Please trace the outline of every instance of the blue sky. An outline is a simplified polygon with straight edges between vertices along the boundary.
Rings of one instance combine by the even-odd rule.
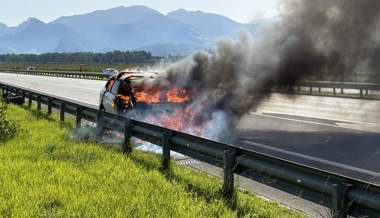
[[[239,22],[248,22],[255,19],[262,18],[272,17],[277,15],[279,0],[159,0],[73,0],[0,0],[0,22],[12,26],[16,25],[30,17],[35,17],[46,22],[52,21],[60,16],[79,14],[101,9],[106,9],[119,6],[144,5],[157,10],[165,14],[173,10],[181,8],[189,10],[201,10],[207,12],[218,13],[229,17]]]

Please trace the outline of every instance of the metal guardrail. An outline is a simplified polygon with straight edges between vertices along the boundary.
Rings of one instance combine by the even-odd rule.
[[[54,77],[75,78],[81,79],[98,80],[105,80],[109,78],[109,76],[100,74],[101,73],[89,72],[78,72],[58,71],[37,70],[23,70],[7,69],[1,70],[0,68],[0,72],[11,73],[23,74],[27,75],[48,76]]]
[[[322,89],[331,89],[331,95],[340,97],[345,94],[344,90],[358,90],[359,92],[358,98],[369,98],[370,91],[380,91],[380,84],[374,83],[364,83],[342,82],[313,81],[303,81],[295,85],[295,90],[302,94],[319,95],[323,95]],[[11,73],[23,74],[27,75],[50,76],[56,77],[75,78],[85,79],[100,80],[104,80],[108,79],[108,76],[93,72],[77,72],[57,71],[35,70],[30,70],[4,69],[0,69],[0,72]],[[308,92],[301,92],[301,88],[307,87]],[[317,91],[313,90],[317,87]]]
[[[242,174],[248,170],[256,172],[273,177],[280,181],[295,185],[300,188],[318,193],[331,199],[331,210],[334,218],[339,218],[354,214],[372,214],[365,217],[380,217],[380,187],[330,172],[310,167],[297,163],[274,157],[233,145],[229,145],[165,128],[127,118],[123,116],[107,113],[79,102],[50,95],[37,91],[0,82],[0,88],[3,94],[14,93],[27,100],[30,109],[34,100],[37,104],[37,109],[41,111],[41,104],[47,105],[48,114],[52,113],[53,108],[59,109],[60,120],[64,121],[66,113],[74,115],[76,119],[76,126],[80,128],[82,119],[97,123],[97,137],[101,137],[105,128],[117,129],[125,133],[122,148],[125,153],[133,152],[128,142],[131,137],[135,137],[162,147],[162,168],[166,170],[170,169],[170,151],[174,151],[201,161],[223,168],[224,172],[223,194],[229,205],[235,201],[234,180],[234,174]]]
[[[305,81],[299,83],[295,86],[296,90],[300,92],[302,87],[305,87],[309,89],[309,94],[322,94],[322,89],[332,89],[332,92],[333,96],[337,96],[337,94],[345,94],[344,90],[358,90],[359,92],[359,96],[360,98],[364,98],[369,96],[370,91],[380,91],[380,84],[374,83],[363,83],[343,82],[339,82],[317,81]],[[314,91],[314,88],[317,88],[317,92]],[[340,90],[340,93],[336,92]]]

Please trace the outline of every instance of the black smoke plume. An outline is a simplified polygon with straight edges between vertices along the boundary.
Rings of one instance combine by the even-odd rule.
[[[298,81],[309,78],[320,78],[321,74],[337,80],[342,80],[348,75],[356,71],[377,73],[380,68],[379,24],[380,6],[380,0],[290,0],[282,2],[282,20],[266,30],[259,36],[254,38],[247,34],[242,34],[239,41],[235,42],[227,39],[218,42],[215,54],[210,54],[203,52],[198,52],[191,57],[169,66],[166,71],[166,75],[160,80],[161,84],[175,84],[180,87],[187,89],[194,100],[192,107],[198,112],[194,122],[198,120],[211,119],[215,112],[223,112],[230,122],[229,127],[233,127],[242,116],[257,108],[263,100],[269,96],[273,89],[288,90]]]

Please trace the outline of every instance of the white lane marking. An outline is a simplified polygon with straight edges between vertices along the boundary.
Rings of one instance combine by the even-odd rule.
[[[316,122],[312,121],[308,121],[299,119],[289,118],[278,116],[262,114],[254,112],[251,112],[250,114],[263,117],[279,119],[291,121],[305,123],[319,125],[332,127],[341,128],[345,128],[335,125],[329,124]],[[321,118],[313,117],[306,117],[309,118],[319,119]],[[285,114],[281,113],[281,114],[286,115],[292,115],[290,114]],[[273,112],[267,112],[270,113],[275,113]],[[300,115],[294,115],[297,116],[302,116]],[[335,120],[331,120],[329,121],[333,121]],[[265,113],[267,113],[266,111]]]

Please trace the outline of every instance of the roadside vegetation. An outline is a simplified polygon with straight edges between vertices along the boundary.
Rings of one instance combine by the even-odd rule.
[[[115,68],[119,70],[123,70],[127,68],[135,68],[152,65],[153,64],[160,60],[160,57],[154,57],[149,52],[143,51],[115,51],[111,52],[100,53],[88,52],[62,53],[25,54],[8,54],[0,55],[0,69],[14,69],[25,70],[27,67],[32,66],[39,70],[75,71],[82,69],[83,72],[99,72],[106,68]]]
[[[27,62],[44,63],[48,62],[63,63],[80,62],[103,63],[150,63],[156,59],[157,57],[152,56],[150,52],[142,51],[111,51],[113,52],[98,53],[92,52],[54,53],[30,54],[6,54],[0,55],[0,62]]]
[[[13,121],[8,119],[7,116],[6,112],[7,110],[7,105],[5,104],[0,104],[0,145],[10,139],[16,136],[19,130],[19,126]]]
[[[232,210],[227,207],[221,196],[220,191],[222,185],[219,180],[206,174],[173,164],[172,173],[166,174],[160,171],[160,160],[158,156],[137,151],[130,155],[123,155],[117,147],[109,145],[102,145],[70,140],[70,132],[75,123],[70,119],[64,124],[59,124],[57,113],[50,117],[34,110],[30,112],[23,108],[18,106],[8,105],[7,117],[23,129],[15,138],[11,139],[0,146],[0,217],[198,217],[282,217],[303,217],[303,215],[291,211],[273,202],[266,201],[245,192],[239,191],[237,210]]]
[[[60,63],[50,62],[46,63],[26,62],[0,62],[0,69],[26,70],[28,66],[33,66],[37,70],[63,71],[80,72],[82,67],[82,72],[99,72],[99,73],[103,70],[107,68],[112,68],[116,69],[120,71],[127,69],[139,69],[139,68],[143,69],[152,64],[142,63],[96,63],[86,62]]]

